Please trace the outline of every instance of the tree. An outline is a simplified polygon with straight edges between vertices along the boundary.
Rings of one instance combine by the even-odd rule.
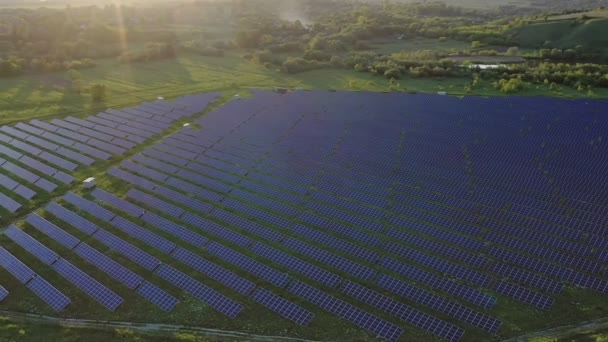
[[[93,101],[98,102],[105,100],[106,96],[106,88],[105,84],[100,83],[96,83],[91,86],[91,96]]]
[[[476,49],[480,48],[481,46],[481,42],[479,41],[473,41],[471,44],[471,48]]]
[[[507,51],[506,50],[506,55],[511,56],[518,56],[519,54],[519,48],[514,46],[513,47],[509,47]]]

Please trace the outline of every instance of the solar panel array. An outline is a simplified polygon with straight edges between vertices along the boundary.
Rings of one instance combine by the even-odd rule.
[[[525,98],[485,99],[396,94],[299,92],[282,95],[256,91],[251,99],[232,101],[195,121],[202,129],[186,127],[107,171],[109,176],[127,186],[119,197],[100,188],[81,196],[71,192],[62,198],[74,211],[53,202],[46,211],[63,222],[231,318],[250,307],[230,298],[236,294],[304,327],[315,322],[310,308],[315,306],[387,340],[396,340],[412,327],[448,341],[460,341],[469,329],[496,335],[503,326],[501,309],[506,303],[550,311],[565,288],[574,285],[608,294],[605,204],[604,177],[593,171],[606,167],[600,127],[605,127],[600,102],[535,99],[543,105]],[[121,110],[110,110],[88,119],[73,118],[1,127],[0,152],[8,158],[0,166],[30,185],[19,184],[12,175],[0,177],[0,186],[19,195],[0,197],[0,205],[18,211],[18,199],[37,194],[31,189],[48,189],[72,182],[64,171],[125,152],[158,133],[197,105],[168,109],[165,102]],[[34,213],[25,222],[163,309],[170,311],[178,300],[103,254]],[[53,268],[66,260],[13,225],[5,233],[10,239]],[[90,280],[65,265],[64,277],[94,285]],[[108,293],[94,297],[109,308],[117,306]],[[162,259],[147,252],[146,247],[157,250]],[[101,228],[84,217],[96,218]],[[484,313],[491,308],[499,318]]]

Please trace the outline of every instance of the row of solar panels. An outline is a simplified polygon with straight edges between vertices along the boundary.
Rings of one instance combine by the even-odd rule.
[[[301,112],[299,106],[297,111],[291,111],[294,113],[298,113],[299,116]],[[222,123],[225,121],[230,121],[230,118],[225,118],[226,115],[224,115]],[[233,116],[238,114],[235,113],[227,112],[227,114],[233,115]],[[327,98],[330,98],[334,95],[327,95],[326,93],[325,97]],[[286,114],[291,114],[289,110],[285,110]],[[214,133],[210,132],[206,132],[204,133],[209,133],[209,135],[212,135]],[[352,115],[349,111],[348,114],[349,116]],[[294,103],[294,107],[298,105],[297,102],[295,105]],[[552,195],[547,193],[547,194],[545,195],[550,196]],[[344,104],[341,104],[342,107],[344,107]],[[218,121],[219,121],[219,119],[218,119],[213,122]],[[322,102],[324,103],[328,102],[326,101]],[[555,202],[556,204],[557,202],[558,198]],[[499,184],[493,184],[496,185],[501,185]],[[330,101],[329,99],[327,100]],[[339,105],[338,108],[340,107]],[[235,127],[230,127],[233,128]],[[366,146],[361,146],[364,147]],[[417,170],[412,170],[415,171]]]
[[[379,294],[354,283],[344,284],[343,292],[356,298],[370,296],[380,299],[379,303],[373,304],[382,310],[389,310],[380,305],[384,302],[387,307],[398,307],[407,312],[397,316],[424,329],[431,321],[436,324],[432,327],[427,327],[429,331],[450,340],[458,340],[465,331]],[[206,250],[212,254],[224,260],[248,271],[277,286],[285,287],[290,278],[283,274],[279,273],[266,265],[255,261],[229,248],[214,242],[207,245]],[[190,234],[186,235],[179,225],[158,217],[154,219],[146,218],[151,212],[143,209],[103,191],[95,190],[92,194],[95,198],[146,222],[154,225],[158,229],[163,230],[186,242],[196,244],[197,239],[193,238]],[[129,235],[146,242],[156,248],[172,254],[183,262],[203,271],[209,272],[214,269],[207,263],[196,262],[196,257],[178,247],[174,243],[141,230],[126,228],[128,226],[133,228],[133,224],[126,224],[120,219],[122,229],[127,229]],[[312,265],[287,255],[265,244],[255,243],[252,247],[259,255],[304,275],[314,280],[320,280],[314,273],[332,275]],[[183,220],[191,225],[207,231],[212,234],[245,247],[243,237],[222,228],[209,221],[195,215],[190,215]],[[100,207],[71,195],[67,199],[71,204],[76,205],[82,210],[100,219],[109,220],[110,224],[117,220],[117,216]],[[206,275],[235,290],[242,293],[249,293],[254,285],[231,276],[210,273]],[[362,326],[386,338],[392,338],[383,329],[376,331],[371,324]],[[335,299],[313,288],[317,295],[331,301]],[[496,329],[498,326],[487,326],[486,329]],[[162,208],[162,201],[157,199],[157,203]],[[356,286],[356,291],[347,290]],[[354,307],[346,306],[351,310],[356,311]],[[175,207],[165,203],[170,209]],[[326,309],[333,312],[331,307]],[[307,286],[308,291],[312,290]]]
[[[90,166],[98,159],[105,160],[114,155],[120,155],[140,144],[148,138],[165,130],[174,120],[202,111],[218,94],[203,94],[181,98],[173,103],[161,101],[143,104],[133,108],[124,108],[120,110],[109,109],[105,112],[85,119],[80,119],[69,116],[62,120],[54,119],[48,123],[33,119],[29,124],[19,123],[13,127],[7,126],[0,127],[0,154],[18,163],[0,159],[1,168],[13,176],[0,175],[0,186],[13,193],[19,198],[29,200],[37,194],[37,188],[52,193],[60,184],[71,184],[75,179],[67,173],[75,171],[81,165]],[[0,192],[0,206],[12,213],[19,210],[22,204],[13,197]],[[18,178],[34,186],[34,189],[18,182],[13,178]]]
[[[319,203],[312,203],[313,209],[353,224],[361,226],[362,221],[365,228],[377,231],[383,228],[368,220],[357,219],[356,213],[363,214],[380,220],[386,213],[367,207],[343,200],[334,196],[317,192],[310,195],[316,199],[326,202],[336,207],[344,207],[347,211],[335,209]],[[457,230],[461,233],[477,236],[480,230],[476,228],[472,230],[472,226],[455,225],[447,219],[442,219],[424,211],[432,212],[437,210],[437,206],[433,205],[428,209],[430,202],[418,201],[407,195],[399,202],[407,203],[408,207],[401,207],[398,213],[419,219],[422,218],[434,224]],[[584,256],[588,256],[591,249],[568,241],[541,234],[530,235],[528,230],[516,229],[518,230],[504,231],[509,235],[515,234],[519,237],[531,238],[543,244],[548,243],[563,250]],[[577,268],[582,266],[585,270],[597,273],[601,268],[598,263],[553,252],[551,259],[560,262],[565,262],[570,266]],[[287,216],[293,216],[294,208],[257,196],[246,193],[245,199],[263,206],[268,202],[271,209]],[[153,171],[129,163],[123,165],[129,170],[139,173],[158,181],[165,181],[168,177]],[[204,168],[199,163],[187,162],[186,167],[228,182],[235,182],[234,177],[228,177],[226,173],[217,177],[218,172],[209,172],[210,168]],[[139,156],[138,160],[145,165],[160,168],[169,172],[175,172],[178,168],[159,162],[151,162],[149,158]],[[464,238],[458,237],[452,238],[446,233],[440,231],[434,232],[432,227],[426,227],[424,233],[437,237],[448,236],[448,241],[456,239],[461,245]],[[415,225],[415,221],[401,217],[394,216],[391,222],[399,226]],[[568,238],[578,238],[580,234],[573,236],[563,233],[557,233],[558,226],[543,225],[549,233],[560,234]],[[299,205],[296,195],[291,195],[284,200]],[[244,192],[237,190],[231,194],[243,197]],[[196,177],[186,173],[188,179],[196,179]],[[475,241],[476,249],[480,248],[481,243]],[[308,192],[307,188],[303,187],[302,194]],[[277,185],[276,176],[271,184]],[[530,225],[530,227],[539,228],[538,224]],[[415,206],[422,206],[422,211]],[[470,244],[465,244],[464,247],[470,247]],[[513,221],[521,223],[521,219]],[[269,195],[276,195],[276,191]],[[494,215],[502,219],[501,215]],[[206,158],[206,162],[211,158]]]

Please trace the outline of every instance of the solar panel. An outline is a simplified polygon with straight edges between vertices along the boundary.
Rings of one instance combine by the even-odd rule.
[[[108,222],[117,215],[108,210],[96,204],[77,195],[72,192],[68,192],[63,198],[64,200],[82,210],[102,220]]]
[[[163,252],[164,253],[169,254],[176,248],[176,244],[144,228],[120,216],[116,216],[110,223],[116,228],[129,235],[148,244],[149,245]]]
[[[151,195],[142,192],[136,189],[132,189],[126,194],[129,198],[147,205],[148,206],[158,210],[168,215],[176,218],[181,216],[184,212],[184,210],[171,204],[157,198]]]
[[[264,221],[275,226],[279,228],[284,229],[288,228],[291,224],[290,220],[268,212],[254,207],[248,204],[232,199],[227,198],[222,201],[222,204],[227,207],[242,214],[244,214],[254,219]]]
[[[30,154],[37,156],[42,153],[42,150],[36,147],[21,141],[15,139],[10,142],[10,145]]]
[[[48,132],[44,132],[42,136],[43,137],[49,140],[57,143],[61,145],[68,146],[68,147],[73,146],[76,142],[70,139]]]
[[[311,286],[299,281],[293,281],[289,287],[289,292],[302,298],[320,307],[325,310],[351,322],[364,329],[376,335],[389,341],[397,341],[404,332],[404,329],[382,319],[341,300]]]
[[[553,305],[555,301],[553,298],[544,295],[527,289],[517,285],[503,281],[499,281],[494,287],[496,291],[505,295],[513,298],[524,303],[529,304],[543,310],[549,310]]]
[[[20,209],[21,208],[21,204],[20,204],[11,198],[6,195],[2,193],[0,193],[0,206],[12,213],[13,213]]]
[[[137,218],[141,216],[145,211],[144,209],[116,196],[98,188],[97,188],[90,194],[95,198],[104,202],[132,216]]]
[[[150,179],[161,182],[164,182],[169,176],[165,174],[146,167],[129,161],[124,160],[120,165],[121,167],[125,169],[136,173]]]
[[[39,172],[48,176],[52,176],[53,174],[57,172],[57,170],[56,169],[30,157],[26,156],[22,156],[19,160],[20,162],[29,167]]]
[[[339,276],[314,265],[297,258],[279,250],[264,244],[260,242],[256,242],[252,247],[252,252],[288,269],[301,274],[311,279],[330,287],[337,287],[342,278]]]
[[[370,280],[375,276],[376,271],[366,266],[359,264],[348,259],[324,250],[301,241],[290,237],[289,237],[284,240],[283,245],[292,250],[307,256],[319,262],[333,267],[356,277],[366,280]]]
[[[200,201],[190,196],[186,195],[182,193],[168,188],[163,186],[157,186],[153,191],[158,194],[172,201],[180,204],[201,213],[206,213],[210,212],[214,208],[210,204]],[[167,210],[167,214],[172,215],[172,216],[178,213],[182,209],[171,209],[170,210],[168,206],[164,208]],[[172,213],[174,214],[169,213],[169,209]]]
[[[9,294],[9,293],[4,287],[0,286],[0,301],[4,300]]]
[[[57,242],[63,246],[71,250],[81,241],[57,226],[34,213],[32,213],[24,220],[29,224],[41,232],[50,237]]]
[[[91,158],[63,147],[59,147],[55,152],[65,157],[75,161],[81,164],[89,166],[93,164],[95,160]]]
[[[140,219],[145,222],[154,226],[159,229],[164,231],[196,247],[201,247],[207,243],[208,239],[180,225],[155,214],[150,212],[146,212]]]
[[[256,286],[255,284],[222,267],[178,246],[172,254],[175,259],[207,276],[208,277],[244,295],[249,295]]]
[[[57,187],[57,185],[45,179],[41,178],[34,182],[35,185],[48,192],[50,192],[54,191]]]
[[[78,151],[93,157],[97,159],[106,160],[111,159],[112,155],[106,152],[100,150],[91,146],[79,143],[75,143],[72,147]]]
[[[45,302],[56,312],[60,312],[64,310],[71,302],[71,300],[40,276],[37,276],[29,282],[26,286],[29,289]]]
[[[496,302],[496,298],[492,296],[488,295],[483,292],[450,280],[442,276],[438,276],[434,274],[415,267],[407,263],[401,262],[394,259],[385,257],[381,259],[379,265],[397,273],[407,278],[415,280],[433,287],[441,289],[450,294],[486,308],[492,307]]]
[[[257,302],[286,318],[302,326],[308,326],[309,324],[315,316],[315,315],[303,308],[277,295],[266,289],[260,288],[251,296]]]
[[[86,143],[94,146],[99,149],[110,153],[116,155],[122,155],[128,150],[125,150],[125,149],[109,143],[104,142],[100,140],[94,138],[90,138]]]
[[[36,192],[33,190],[29,188],[24,185],[19,184],[13,191],[18,195],[28,200],[36,196]]]
[[[177,299],[150,282],[144,281],[142,285],[137,288],[137,293],[151,302],[166,312],[170,312],[179,302]]]
[[[17,244],[34,256],[43,263],[47,265],[52,265],[59,257],[58,255],[47,247],[42,244],[20,229],[13,225],[12,225],[4,231],[4,234]]]
[[[3,174],[0,174],[0,185],[5,188],[9,190],[12,190],[16,188],[16,187],[20,184],[7,176]]]
[[[165,183],[171,186],[181,190],[185,192],[207,200],[213,202],[219,201],[224,197],[217,193],[198,186],[192,184],[188,182],[172,177]]]
[[[57,130],[59,128],[58,127],[42,121],[34,119],[29,122],[32,125],[43,129],[47,131],[53,132]]]
[[[147,190],[153,190],[156,184],[148,180],[138,176],[132,174],[123,170],[115,168],[111,168],[107,173],[108,174],[115,177],[134,185],[135,185]]]
[[[274,242],[278,242],[283,239],[284,235],[274,229],[268,228],[250,220],[248,220],[236,214],[227,211],[220,208],[215,208],[211,214],[214,217],[222,221],[255,235],[267,240]]]
[[[290,279],[288,275],[253,259],[237,252],[216,242],[212,242],[207,246],[206,251],[214,256],[223,260],[252,274],[278,287],[285,287]]]
[[[78,165],[62,158],[54,155],[47,152],[42,152],[38,157],[48,162],[61,168],[66,170],[73,171],[77,169]]]
[[[249,245],[252,241],[250,238],[220,225],[214,222],[208,220],[196,215],[186,212],[181,219],[184,221],[184,222],[210,234],[223,239],[231,242],[239,246],[244,247]]]
[[[42,139],[34,136],[30,136],[25,140],[35,145],[47,150],[51,150],[56,151],[59,147],[59,145],[57,145],[47,140]]]
[[[75,253],[102,271],[126,286],[131,289],[134,289],[143,282],[143,278],[133,272],[92,247],[83,242],[74,249],[74,253]]]
[[[196,173],[188,171],[184,169],[180,169],[176,175],[191,182],[196,184],[201,185],[217,192],[225,193],[230,192],[231,186],[218,181]]]
[[[166,264],[162,264],[155,273],[158,276],[202,301],[233,320],[242,310],[243,306],[242,305],[201,283],[185,274]]]
[[[143,155],[144,154],[150,157],[155,158],[161,161],[180,166],[185,166],[188,162],[188,160],[177,156],[172,155],[167,153],[152,149],[148,149],[143,151]]]
[[[116,310],[124,300],[112,291],[64,259],[61,259],[53,265],[53,269],[70,282],[85,293],[112,312]]]
[[[2,126],[0,129],[1,130],[6,133],[12,136],[22,139],[24,139],[28,137],[28,134],[27,134],[16,129],[12,127],[6,126]]]
[[[379,257],[378,253],[351,243],[314,229],[299,224],[291,229],[292,232],[316,242],[329,247],[371,263],[375,263]]]
[[[498,320],[490,316],[473,310],[463,305],[438,296],[409,284],[387,275],[383,274],[374,282],[380,287],[415,302],[428,307],[442,313],[480,328],[485,331],[493,334],[497,333],[502,323]]]
[[[298,219],[307,224],[316,226],[322,229],[348,238],[373,247],[379,246],[382,240],[378,236],[367,233],[324,218],[320,216],[308,212],[304,212],[299,215]]]
[[[169,174],[173,174],[179,170],[179,168],[170,164],[151,158],[145,156],[141,154],[136,154],[131,158],[135,161],[139,163],[159,170]]]
[[[123,255],[135,263],[150,271],[154,270],[160,264],[160,260],[146,252],[138,248],[114,235],[100,228],[93,236],[96,239],[113,250]]]
[[[52,214],[56,217],[76,228],[87,235],[91,235],[99,229],[96,225],[80,216],[56,203],[49,203],[45,208],[46,211]]]
[[[2,247],[0,247],[0,265],[4,268],[16,278],[20,283],[25,284],[27,283],[36,275],[35,272],[18,259],[5,249]]]
[[[448,341],[459,341],[465,333],[464,329],[451,324],[390,298],[351,281],[345,281],[340,290],[344,293],[364,303],[388,313],[413,325]]]
[[[197,157],[197,153],[193,153],[174,146],[170,146],[162,143],[159,143],[155,145],[154,144],[153,148],[169,154],[178,156],[187,160],[191,160]]]
[[[2,154],[9,157],[9,158],[16,159],[16,160],[22,157],[24,155],[10,148],[3,145],[0,145],[0,154]]]
[[[87,121],[70,116],[69,116],[65,118],[65,121],[81,126],[89,128],[91,128],[95,125]]]

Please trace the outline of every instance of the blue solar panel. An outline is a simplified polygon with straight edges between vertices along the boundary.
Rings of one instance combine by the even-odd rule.
[[[63,197],[64,200],[82,210],[104,221],[109,221],[117,215],[103,208],[98,205],[75,194],[70,192]]]
[[[169,154],[178,156],[185,159],[190,160],[194,159],[198,155],[197,153],[193,153],[180,148],[174,146],[170,146],[163,143],[159,143],[155,145],[154,144],[153,148]]]
[[[91,158],[63,147],[59,147],[55,152],[67,158],[78,162],[87,166],[88,166],[92,165],[95,161],[95,160]]]
[[[159,259],[125,241],[114,235],[100,228],[93,236],[94,238],[113,250],[114,251],[123,255],[135,263],[148,270],[153,270],[161,263]]]
[[[50,203],[46,206],[45,210],[65,222],[76,228],[87,235],[91,235],[96,232],[99,228],[94,224],[71,211],[63,207],[56,203]]]
[[[59,257],[58,255],[47,247],[42,244],[20,229],[13,225],[12,225],[7,229],[5,230],[4,234],[17,244],[34,256],[42,262],[47,265],[52,265]]]
[[[120,216],[116,216],[110,223],[116,228],[129,235],[148,244],[149,245],[163,252],[164,253],[168,254],[176,248],[176,244],[144,228]]]
[[[283,215],[286,216],[295,216],[299,211],[299,209],[290,206],[274,200],[269,199],[265,197],[259,196],[250,192],[239,189],[234,189],[230,194],[235,197],[245,200],[258,206],[261,206]]]
[[[62,158],[54,155],[47,152],[42,152],[38,157],[46,161],[63,169],[70,171],[74,171],[78,166],[77,164],[73,163]]]
[[[4,268],[16,278],[20,283],[25,284],[31,280],[35,276],[35,272],[18,259],[5,249],[2,247],[0,247],[0,265]]]
[[[376,280],[376,284],[382,288],[404,297],[442,313],[475,326],[487,332],[494,334],[498,331],[501,325],[500,321],[490,316],[473,310],[463,305],[438,296],[409,284],[392,277],[383,274]]]
[[[137,218],[141,216],[145,211],[144,209],[133,204],[101,189],[97,188],[90,194],[95,198],[104,202],[132,216]]]
[[[185,166],[188,162],[188,160],[159,151],[151,149],[148,149],[143,151],[143,155],[144,154],[150,157],[158,159],[158,160],[173,164],[180,166]]]
[[[126,286],[131,289],[135,289],[138,285],[142,283],[143,278],[133,272],[92,247],[83,242],[74,249],[74,253],[75,253],[102,271]]]
[[[284,235],[275,230],[265,227],[259,224],[252,221],[246,219],[238,215],[219,208],[215,208],[211,214],[214,217],[226,223],[231,225],[267,240],[274,242],[279,242],[284,236]]]
[[[233,320],[242,310],[243,306],[227,297],[203,284],[183,273],[168,265],[164,264],[154,273],[158,276],[202,301]]]
[[[208,240],[208,239],[180,225],[155,214],[150,212],[146,212],[140,219],[145,222],[154,226],[160,230],[162,230],[196,247],[200,247],[204,245]]]
[[[6,195],[2,193],[0,193],[0,206],[9,211],[10,212],[14,213],[15,212],[21,208],[21,204],[20,204],[11,198]]]
[[[40,177],[28,171],[23,168],[16,165],[12,163],[7,161],[0,166],[5,170],[26,181],[31,183],[35,183],[36,181],[40,179]]]
[[[150,282],[145,281],[137,290],[137,293],[151,302],[166,312],[170,312],[179,302],[177,299]]]
[[[378,253],[365,248],[335,237],[317,230],[299,224],[290,230],[294,233],[305,238],[307,238],[321,244],[344,253],[371,263],[375,263],[379,258]]]
[[[76,144],[76,142],[72,140],[49,132],[44,132],[42,136],[47,139],[54,142],[58,143],[58,144],[70,147]]]
[[[34,119],[30,121],[30,124],[43,129],[47,131],[53,132],[57,130],[58,128],[58,127],[42,121]]]
[[[24,155],[10,148],[3,145],[0,145],[0,154],[2,154],[9,157],[10,158],[14,159],[18,159],[22,157]]]
[[[391,341],[397,341],[404,332],[402,328],[395,325],[356,307],[311,286],[295,280],[289,287],[289,291],[293,294],[298,296],[320,307],[325,310],[351,322],[372,333],[381,338]]]
[[[51,150],[56,151],[59,147],[59,146],[47,140],[42,139],[34,136],[30,136],[25,140],[28,142],[42,148],[47,150]]]
[[[279,250],[259,242],[257,242],[253,245],[252,250],[254,253],[267,259],[292,271],[299,273],[311,279],[319,282],[330,287],[336,287],[341,280],[339,276],[314,265],[297,258]]]
[[[151,158],[145,156],[141,154],[136,154],[131,158],[135,161],[139,163],[159,170],[169,174],[173,174],[177,172],[179,168],[170,164]]]
[[[147,167],[125,160],[119,165],[123,168],[143,176],[150,179],[160,182],[164,182],[169,176],[161,172],[156,171]]]
[[[174,258],[196,270],[210,278],[242,294],[247,295],[257,286],[255,284],[218,265],[203,258],[191,252],[180,247],[179,247],[171,254]]]
[[[158,198],[140,191],[136,189],[131,189],[127,192],[126,196],[131,199],[137,201],[173,217],[180,217],[184,212],[184,210],[178,207],[159,199]]]
[[[27,200],[28,200],[34,197],[37,193],[34,191],[25,186],[20,184],[14,189],[13,190],[16,194]]]
[[[220,193],[225,193],[230,192],[231,186],[218,181],[196,173],[188,171],[184,169],[180,169],[176,175],[180,177],[189,181],[190,182],[198,184]]]
[[[7,291],[4,287],[0,286],[0,302],[6,298],[9,294],[8,289]]]
[[[153,191],[158,194],[172,201],[180,204],[187,207],[195,210],[201,213],[207,213],[212,210],[213,206],[207,203],[198,200],[190,196],[163,186],[157,186]]]
[[[122,304],[123,299],[115,293],[64,259],[61,259],[53,265],[53,269],[78,288],[109,310],[114,311]]]
[[[29,289],[45,302],[56,312],[60,312],[64,310],[71,302],[71,300],[40,276],[37,276],[29,282],[26,286]]]
[[[106,152],[100,150],[91,146],[79,143],[75,143],[72,147],[78,151],[93,157],[97,159],[105,160],[109,159],[113,156],[112,155]]]
[[[2,126],[0,129],[1,130],[6,133],[12,136],[22,139],[24,139],[28,137],[28,134],[27,134],[16,129],[12,127],[6,126]]]
[[[30,157],[26,156],[22,156],[19,160],[19,162],[37,171],[38,172],[48,176],[50,176],[57,172],[57,170],[56,169]]]
[[[561,293],[564,286],[562,284],[533,273],[521,269],[497,262],[493,264],[492,271],[497,274],[511,279],[540,289],[546,291],[558,294]]]
[[[277,295],[266,289],[260,288],[251,296],[255,301],[276,312],[282,316],[302,326],[308,326],[309,324],[315,316],[315,315],[303,308]]]
[[[231,230],[214,222],[208,220],[196,215],[189,213],[185,213],[181,219],[188,224],[193,226],[207,233],[231,242],[239,246],[244,247],[249,245],[252,241],[250,238],[239,233]]]
[[[389,258],[383,258],[379,264],[379,265],[402,275],[407,278],[413,279],[420,282],[443,290],[458,297],[480,306],[487,308],[492,307],[496,302],[496,298],[486,294],[480,291],[455,282],[450,280],[445,277],[436,275],[417,268],[409,264]]]
[[[222,204],[227,207],[242,214],[244,214],[250,217],[255,219],[264,221],[277,227],[284,229],[288,228],[291,224],[290,220],[281,217],[260,209],[254,207],[248,204],[228,198],[224,200],[223,199]]]
[[[290,278],[287,274],[276,270],[264,264],[237,252],[216,242],[212,242],[207,246],[206,251],[216,257],[221,259],[254,275],[279,287],[285,287]]]
[[[34,182],[34,186],[35,185],[48,192],[50,192],[54,191],[57,187],[57,185],[45,179],[41,178]]]
[[[29,224],[41,232],[50,237],[57,242],[63,246],[71,250],[81,241],[57,226],[34,213],[32,213],[24,220]]]
[[[522,302],[534,306],[543,310],[549,310],[553,305],[555,301],[554,299],[544,295],[527,289],[520,286],[503,281],[499,281],[493,288],[498,292]]]
[[[40,135],[44,133],[44,131],[38,128],[20,122],[15,125],[15,127],[26,132],[36,135]]]
[[[432,316],[381,294],[351,281],[346,281],[340,288],[342,292],[364,303],[388,313],[413,325],[448,341],[459,341],[462,337],[465,331],[463,329]]]
[[[480,286],[485,287],[491,282],[491,277],[485,274],[468,268],[455,263],[449,262],[439,258],[402,245],[394,244],[385,244],[384,249],[388,252],[396,254],[403,258],[407,259],[425,266],[467,281]]]
[[[123,170],[115,168],[111,168],[107,173],[108,174],[122,180],[147,190],[152,190],[156,185],[155,183],[141,177],[132,174]]]
[[[186,166],[188,169],[193,170],[204,175],[226,182],[231,183],[237,183],[241,177],[230,174],[226,172],[222,171],[200,164],[196,162],[190,161]]]
[[[366,280],[371,280],[376,273],[376,271],[366,266],[359,264],[348,259],[324,250],[296,239],[289,237],[282,243],[286,247],[309,257],[319,262],[333,267],[356,277]]]
[[[171,177],[166,183],[171,186],[193,195],[212,202],[219,201],[224,197],[216,192],[215,192],[176,178]]]
[[[382,240],[380,237],[338,223],[334,221],[329,220],[317,215],[306,212],[304,212],[297,218],[305,223],[319,227],[322,230],[334,233],[348,238],[373,247],[379,246]]]

